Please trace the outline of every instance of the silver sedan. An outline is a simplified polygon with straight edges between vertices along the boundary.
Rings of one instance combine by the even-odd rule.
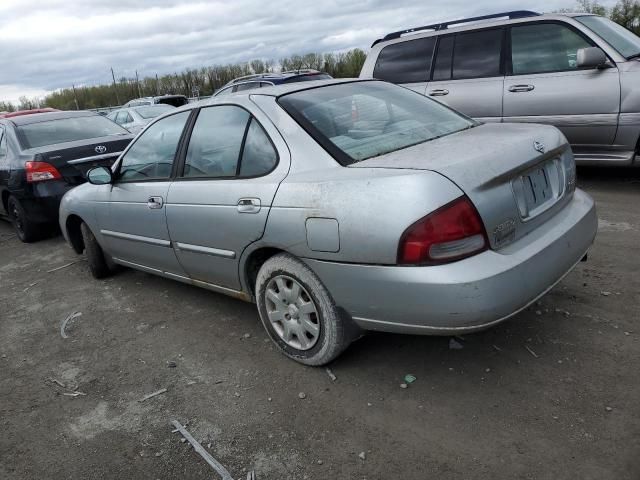
[[[86,252],[92,274],[98,279],[110,274],[115,263],[254,302],[269,336],[287,356],[307,365],[322,365],[332,360],[365,330],[444,335],[467,333],[490,327],[516,314],[548,291],[582,259],[593,242],[597,226],[594,201],[576,187],[575,160],[564,136],[555,127],[518,124],[481,124],[415,92],[380,81],[331,81],[276,86],[188,105],[154,120],[128,147],[111,169],[99,167],[89,172],[89,182],[66,193],[60,208],[61,229],[76,253]]]

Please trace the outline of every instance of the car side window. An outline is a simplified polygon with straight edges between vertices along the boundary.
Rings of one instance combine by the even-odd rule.
[[[424,38],[388,45],[381,50],[374,68],[373,77],[379,79],[395,83],[407,83],[426,82],[428,79],[433,53],[436,41],[436,37],[427,37]]]
[[[448,35],[439,38],[437,53],[434,64],[432,80],[434,81],[451,80],[452,59],[455,35]]]
[[[501,57],[503,34],[503,29],[492,29],[472,32],[456,34],[455,40],[453,58],[452,79],[458,79],[481,78],[500,76],[501,72]]]
[[[251,89],[259,88],[260,86],[259,82],[249,82],[237,85],[236,91],[250,90]]]
[[[125,123],[126,123],[126,113],[125,111],[121,111],[116,115],[115,122],[121,125]]]
[[[586,48],[592,46],[586,39],[571,29],[563,25],[555,23],[544,23],[511,27],[511,53],[512,73],[516,75],[575,70],[578,69],[577,62],[577,51],[582,48]]]
[[[224,105],[222,106],[204,108],[200,111],[192,132],[187,152],[184,171],[184,177],[232,177],[236,175],[243,140],[250,116],[247,111],[237,106]]]
[[[239,175],[242,177],[248,177],[264,175],[272,170],[277,165],[277,153],[266,133],[260,124],[252,117],[247,133],[241,159]]]
[[[165,179],[170,177],[178,146],[184,127],[191,112],[185,111],[166,117],[158,121],[145,130],[136,140],[123,157],[120,165],[118,179],[122,181],[139,181]]]

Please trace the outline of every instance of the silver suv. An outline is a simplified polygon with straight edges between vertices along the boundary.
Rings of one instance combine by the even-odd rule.
[[[484,122],[523,122],[552,124],[563,131],[573,148],[577,164],[623,165],[640,164],[640,38],[628,30],[603,17],[587,14],[542,14],[526,11],[514,11],[420,27],[388,34],[374,43],[360,74],[360,78],[375,78],[397,83],[435,98],[468,115]]]

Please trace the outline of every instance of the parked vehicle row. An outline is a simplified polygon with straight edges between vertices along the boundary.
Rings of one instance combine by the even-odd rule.
[[[640,163],[640,38],[620,25],[600,16],[585,14],[541,14],[525,11],[516,11],[426,26],[392,33],[374,43],[361,72],[361,78],[377,78],[400,84],[437,99],[476,119],[486,122],[521,122],[549,124],[558,127],[571,143],[577,162],[581,164],[628,165]]]
[[[102,279],[116,263],[257,303],[260,318],[272,340],[290,358],[309,365],[322,365],[334,359],[364,330],[430,334],[457,334],[483,329],[509,318],[545,293],[585,256],[598,226],[592,199],[575,187],[575,166],[571,150],[560,130],[546,126],[480,124],[416,92],[381,81],[327,80],[261,88],[189,105],[157,118],[136,137],[112,168],[98,167],[88,173],[89,182],[66,193],[60,207],[60,228],[76,253],[86,252],[92,275]]]

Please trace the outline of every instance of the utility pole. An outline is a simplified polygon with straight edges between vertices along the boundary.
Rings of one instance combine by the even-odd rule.
[[[157,73],[155,74],[156,82],[156,95],[159,96],[160,96],[159,86],[159,82]]]
[[[136,82],[138,91],[138,95],[141,99],[142,95],[143,97],[139,81],[137,69],[135,72],[136,78]]]
[[[77,110],[79,110],[79,106],[78,102],[76,89],[74,84],[72,84],[73,94],[74,92],[74,98],[76,109]]]
[[[121,103],[120,102],[117,90],[117,86],[116,84],[114,72],[112,66],[111,68],[112,77],[113,81],[114,91],[115,92],[117,105],[120,106]]]

